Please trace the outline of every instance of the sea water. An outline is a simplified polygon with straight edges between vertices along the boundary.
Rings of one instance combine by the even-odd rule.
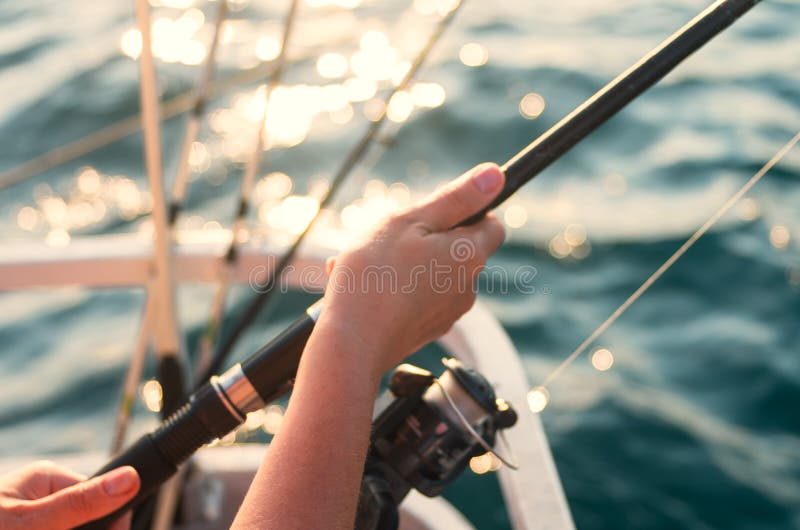
[[[549,385],[550,404],[541,414],[575,522],[581,529],[644,528],[747,529],[800,528],[800,151],[796,148],[751,194],[690,251],[565,373]],[[523,189],[501,216],[510,225],[508,241],[490,263],[511,272],[525,266],[535,266],[534,290],[485,293],[482,300],[502,322],[521,353],[532,385],[542,380],[800,127],[800,5],[789,1],[767,1],[756,8]],[[444,87],[447,101],[436,109],[414,111],[368,177],[402,183],[420,193],[484,160],[504,161],[704,7],[706,1],[471,1],[465,6],[420,77]],[[0,456],[24,461],[39,456],[108,448],[123,374],[135,340],[144,294],[137,288],[91,291],[65,288],[11,292],[0,295]],[[132,2],[38,1],[0,4],[0,171],[131,115],[138,110],[137,64],[119,51],[121,38],[134,27]],[[315,51],[329,40],[352,53],[364,29],[383,31],[407,57],[422,44],[428,29],[406,3],[367,2],[356,10],[302,7],[296,46]],[[66,195],[79,168],[89,165],[104,175],[124,175],[145,189],[140,136],[135,135],[0,192],[0,235],[6,248],[22,240],[43,240],[48,233],[21,229],[20,210],[45,194]],[[270,169],[292,174],[296,192],[303,193],[314,179],[329,177],[366,123],[358,105],[353,119],[338,128],[327,122],[303,144],[270,153]],[[236,2],[230,34],[221,53],[222,75],[253,65],[254,42],[265,35],[278,36],[285,3]],[[191,184],[187,215],[230,226],[241,167],[221,158]],[[481,529],[509,528],[495,476],[466,473],[447,495]],[[253,326],[235,352],[239,358],[270,338],[314,297],[295,293],[281,297],[273,313]],[[210,288],[189,284],[178,291],[181,321],[189,346],[196,344],[212,297]],[[164,97],[191,89],[199,68],[158,61]],[[163,144],[167,179],[174,175],[184,120],[166,121]],[[146,218],[134,214],[128,219],[114,217],[72,235],[135,231]],[[323,84],[310,58],[288,67],[287,83]],[[211,108],[230,108],[238,94],[255,90],[253,81],[214,98]],[[154,426],[156,416],[137,403],[134,431]],[[215,5],[189,1],[206,14],[201,36],[208,39]],[[458,58],[466,43],[476,43],[466,61],[486,64],[468,67]],[[243,307],[248,289],[236,290],[231,315]],[[206,119],[199,140],[212,145],[215,134]],[[524,118],[519,105],[526,94],[535,94],[526,109],[535,119]],[[351,201],[360,190],[356,183],[343,191],[342,202]],[[178,18],[183,11],[158,8],[154,16]],[[590,360],[598,347],[608,350],[595,365],[609,370],[599,371]],[[63,244],[61,232],[50,243]],[[431,2],[415,2],[424,11]]]

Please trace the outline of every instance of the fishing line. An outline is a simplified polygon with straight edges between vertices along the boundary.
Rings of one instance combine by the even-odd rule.
[[[511,453],[510,446],[501,430],[499,434],[505,446],[505,450],[510,454],[509,458],[504,457],[494,450],[491,446],[470,424],[452,398],[439,378],[435,378],[433,381],[441,391],[451,409],[456,415],[460,423],[467,431],[474,440],[487,452],[494,456],[505,466],[513,470],[519,470],[519,464],[516,458]]]
[[[776,154],[731,197],[654,272],[599,326],[565,359],[546,377],[540,385],[531,389],[529,393],[529,403],[533,393],[542,410],[546,404],[547,395],[546,390],[547,385],[557,378],[563,371],[579,358],[584,351],[601,335],[667,271],[726,213],[773,167],[784,158],[800,139],[800,131],[795,136],[779,149]]]

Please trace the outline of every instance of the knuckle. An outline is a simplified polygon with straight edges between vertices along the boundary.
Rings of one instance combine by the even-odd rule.
[[[468,272],[473,276],[477,274],[482,270],[486,263],[488,258],[488,254],[484,251],[479,249],[467,264]]]
[[[467,310],[471,309],[472,307],[475,303],[477,299],[477,295],[475,291],[474,290],[469,292],[468,299]]]
[[[407,208],[402,210],[396,211],[389,214],[384,218],[383,225],[389,229],[394,230],[404,228],[417,221],[415,211]]]
[[[393,212],[387,216],[387,221],[391,223],[400,224],[404,224],[411,221],[414,217],[414,210],[410,208],[405,208],[400,210]]]
[[[477,248],[473,262],[473,264],[478,267],[481,267],[487,262],[490,255],[486,250],[482,248]]]
[[[462,189],[455,189],[445,194],[444,197],[445,206],[451,210],[460,213],[469,211],[471,208],[471,202],[469,199],[469,194]]]
[[[443,324],[439,326],[438,327],[436,331],[436,337],[438,338],[443,336],[447,334],[451,330],[453,326],[453,322],[449,322]]]
[[[487,242],[495,249],[503,243],[506,237],[506,230],[503,224],[496,218],[490,218],[486,220],[485,233],[487,237]]]
[[[385,216],[381,224],[385,227],[393,227],[403,223],[403,214],[395,212]]]
[[[50,460],[39,460],[29,465],[30,470],[35,473],[40,474],[49,472],[59,467],[56,463]]]

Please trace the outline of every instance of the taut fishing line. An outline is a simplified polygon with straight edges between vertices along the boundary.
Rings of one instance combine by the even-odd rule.
[[[297,371],[303,350],[324,308],[322,299],[312,305],[287,328],[250,356],[199,387],[183,405],[156,429],[144,435],[100,469],[97,474],[125,465],[135,466],[142,484],[135,497],[118,511],[81,528],[103,528],[176,474],[180,465],[205,444],[228,433],[240,425],[247,413],[258,410],[289,391]],[[485,212],[497,206],[668,73],[688,56],[726,28],[756,4],[759,0],[718,0],[678,30],[502,166],[506,174],[506,184],[498,196],[480,212],[458,224],[465,225],[479,221]],[[437,440],[454,450],[435,460],[421,459],[430,469],[414,470],[415,476],[403,476],[401,498],[413,487],[430,495],[439,495],[444,487],[462,471],[469,457],[485,449],[456,419],[444,438],[436,434],[440,414],[451,415],[450,407],[437,405],[438,391],[426,397],[435,377],[429,372],[400,365],[393,392],[396,399],[373,423],[380,423],[373,432],[384,432],[370,444],[378,451],[387,440],[408,440],[394,426],[408,426],[404,419],[417,410]],[[485,377],[453,360],[454,364],[448,363],[443,377],[470,396],[465,404],[477,404],[474,427],[483,419],[488,421],[482,440],[492,441],[491,431],[511,427],[518,419],[512,408],[503,405]],[[609,326],[743,195],[800,140],[798,133],[657,271],[545,381],[551,381]],[[424,435],[417,443],[401,444],[402,453],[414,457],[430,440]],[[369,475],[374,486],[388,468],[380,459],[374,463],[378,472]],[[459,403],[459,411],[468,410]]]
[[[548,375],[539,386],[532,388],[529,394],[529,402],[539,403],[542,410],[546,404],[546,386],[557,378],[568,367],[581,356],[592,343],[601,335],[667,271],[704,235],[771,169],[785,157],[800,139],[800,131],[795,136],[780,148],[771,159],[767,162],[696,231],[654,272],[601,324],[567,357],[552,371]],[[535,393],[535,399],[531,399],[531,393]]]

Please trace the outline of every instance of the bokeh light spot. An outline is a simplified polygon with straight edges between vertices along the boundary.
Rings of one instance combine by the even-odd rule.
[[[545,108],[546,103],[543,97],[536,93],[528,93],[520,100],[519,109],[521,115],[527,119],[534,119],[541,115]]]
[[[770,229],[769,239],[772,246],[780,250],[787,248],[791,238],[790,233],[787,227],[782,225],[775,225]]]
[[[545,409],[549,402],[549,393],[546,388],[539,386],[530,390],[527,395],[527,402],[530,410],[534,413],[540,413]]]
[[[488,51],[485,46],[474,42],[463,44],[459,52],[459,58],[464,65],[471,67],[478,67],[487,63],[489,56]]]
[[[607,348],[598,348],[593,353],[591,357],[591,363],[594,368],[599,371],[607,371],[614,365],[614,356]]]

